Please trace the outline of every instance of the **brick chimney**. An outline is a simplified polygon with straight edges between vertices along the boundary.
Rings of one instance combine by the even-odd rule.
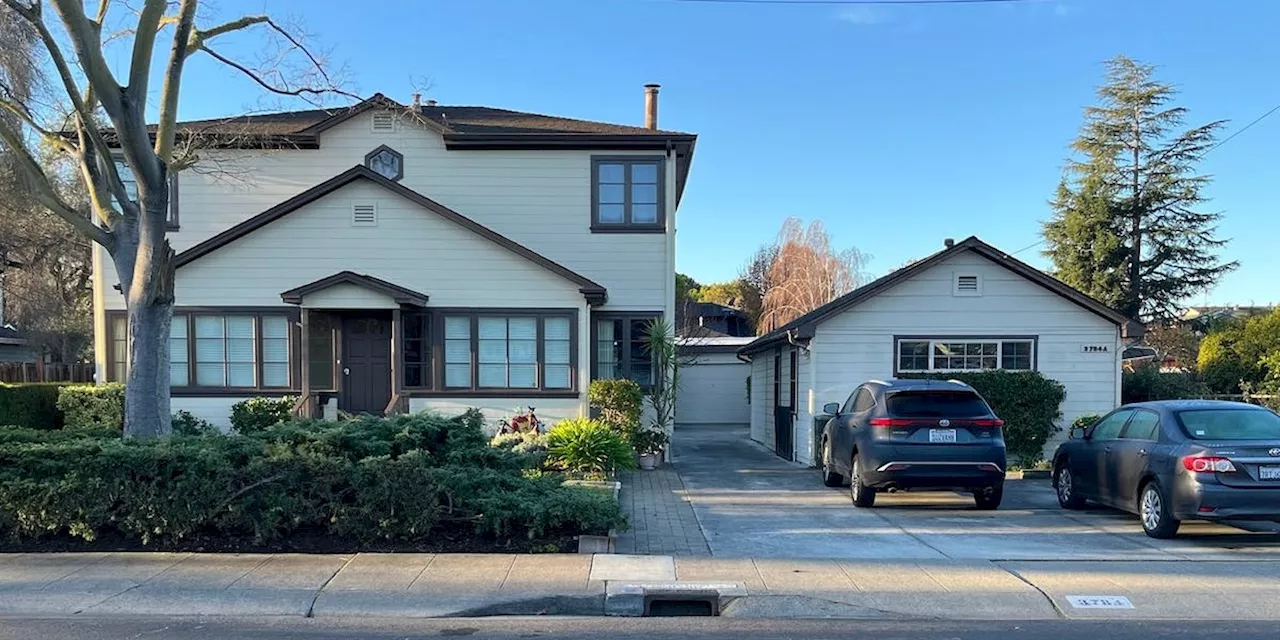
[[[658,96],[660,85],[651,83],[645,85],[645,128],[655,131],[658,127]]]

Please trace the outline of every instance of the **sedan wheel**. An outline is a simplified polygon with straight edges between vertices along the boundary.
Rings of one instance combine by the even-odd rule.
[[[1063,463],[1059,467],[1055,476],[1055,482],[1057,497],[1061,507],[1067,509],[1079,509],[1084,507],[1086,501],[1078,493],[1073,473],[1067,464]]]
[[[837,487],[842,486],[844,479],[842,475],[834,471],[831,462],[830,442],[824,441],[822,447],[822,465],[821,472],[824,485],[828,487]]]
[[[862,508],[869,508],[874,506],[876,495],[876,491],[874,488],[866,487],[862,484],[862,480],[860,476],[860,464],[856,455],[851,462],[850,491],[853,504],[857,507]]]
[[[1139,502],[1139,513],[1145,533],[1149,536],[1155,538],[1165,539],[1174,537],[1181,523],[1170,514],[1167,501],[1158,484],[1153,481],[1144,486]]]

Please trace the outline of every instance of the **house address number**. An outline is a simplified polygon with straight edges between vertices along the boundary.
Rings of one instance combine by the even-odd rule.
[[[1110,345],[1101,344],[1095,345],[1086,344],[1082,346],[1082,353],[1110,353]]]

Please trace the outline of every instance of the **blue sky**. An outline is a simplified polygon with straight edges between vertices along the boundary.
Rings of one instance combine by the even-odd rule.
[[[677,269],[703,282],[730,279],[753,250],[771,239],[787,216],[823,220],[836,246],[856,246],[874,257],[867,269],[873,277],[942,248],[943,238],[976,235],[1012,253],[1036,242],[1071,141],[1102,74],[1101,62],[1120,52],[1160,67],[1160,77],[1177,85],[1194,122],[1229,118],[1228,134],[1280,103],[1280,3],[1265,0],[1044,0],[1005,4],[941,6],[755,5],[649,0],[385,0],[381,2],[221,0],[215,18],[263,11],[296,17],[347,68],[359,94],[383,93],[407,101],[416,81],[429,81],[428,96],[446,104],[478,104],[624,123],[641,123],[644,82],[662,83],[660,125],[700,134],[693,169],[679,214]],[[1242,266],[1194,303],[1257,303],[1279,301],[1280,252],[1272,247],[1280,226],[1274,187],[1280,184],[1280,119],[1279,112],[1212,153],[1202,168],[1215,176],[1209,207],[1226,212],[1220,234],[1233,240],[1224,253]],[[194,64],[186,81],[182,117],[197,118],[235,113],[261,104],[254,86],[207,61]],[[1034,247],[1017,255],[1039,267],[1049,266]]]

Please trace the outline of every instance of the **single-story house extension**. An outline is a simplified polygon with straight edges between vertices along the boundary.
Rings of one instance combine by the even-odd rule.
[[[748,401],[748,379],[751,373],[751,365],[737,356],[738,349],[753,341],[754,337],[715,336],[680,338],[678,344],[680,365],[675,420],[677,428],[714,425],[742,427],[750,422],[750,407]]]
[[[900,374],[998,369],[1034,370],[1064,385],[1063,425],[1086,413],[1102,414],[1120,404],[1122,355],[1126,345],[1142,337],[1142,326],[1092,298],[972,236],[958,244],[948,240],[944,250],[873,281],[762,336],[738,351],[751,362],[750,437],[775,451],[781,457],[814,464],[813,422],[826,402],[843,402],[857,385],[867,380],[892,378]]]

